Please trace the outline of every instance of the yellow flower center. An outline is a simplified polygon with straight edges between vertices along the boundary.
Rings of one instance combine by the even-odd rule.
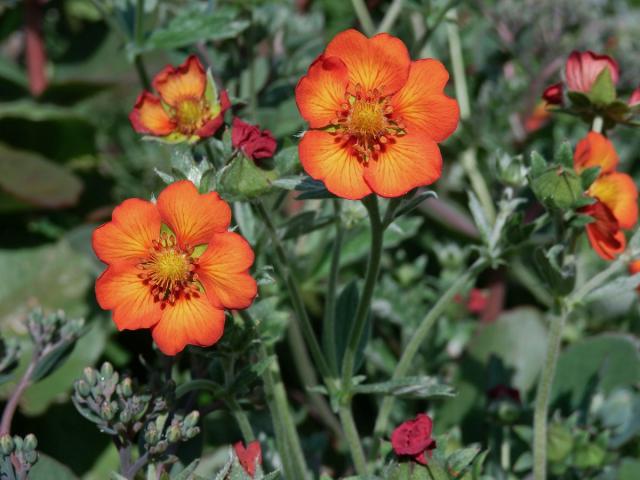
[[[183,134],[190,135],[194,133],[205,124],[208,119],[208,116],[203,103],[200,99],[186,98],[178,103],[175,109],[174,118],[176,122],[178,130]]]
[[[180,298],[188,299],[192,297],[198,297],[200,292],[195,271],[198,262],[193,256],[193,248],[188,246],[182,247],[178,245],[174,235],[163,232],[158,241],[154,241],[148,256],[136,266],[143,272],[138,275],[145,285],[149,286],[151,294],[156,302],[161,302],[161,308],[165,308],[167,304],[172,305]]]
[[[371,159],[376,160],[380,153],[384,151],[387,145],[395,142],[395,137],[405,133],[404,126],[397,118],[393,118],[393,108],[390,101],[390,97],[384,97],[375,89],[371,92],[363,92],[360,86],[356,84],[355,93],[347,92],[340,111],[336,113],[336,117],[332,123],[330,131],[336,136],[336,141],[343,142],[343,147],[348,148],[351,154],[355,156],[363,163],[367,164]]]

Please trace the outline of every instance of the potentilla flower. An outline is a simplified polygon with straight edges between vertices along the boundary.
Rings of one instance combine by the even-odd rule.
[[[253,441],[248,444],[246,448],[244,446],[242,442],[237,442],[234,446],[234,450],[240,464],[248,475],[252,478],[254,478],[256,472],[257,466],[262,464],[262,455],[260,443],[257,441]]]
[[[567,62],[565,72],[567,87],[570,91],[576,91],[586,93],[590,91],[600,73],[607,67],[609,70],[613,83],[616,84],[619,78],[619,68],[617,62],[612,58],[606,55],[597,54],[591,51],[587,51],[583,52],[573,51],[570,55]]]
[[[236,117],[232,121],[232,146],[242,151],[247,157],[255,160],[273,157],[276,150],[277,144],[275,139],[269,130],[260,131],[259,127],[245,122]]]
[[[296,87],[296,101],[302,117],[309,123],[310,129],[303,136],[299,145],[300,160],[307,173],[312,177],[325,183],[327,189],[338,196],[350,199],[359,199],[372,193],[387,197],[401,196],[414,188],[435,182],[441,175],[442,161],[437,142],[443,141],[456,129],[459,113],[457,102],[444,94],[444,88],[449,77],[448,72],[438,60],[424,59],[412,62],[405,46],[401,40],[385,33],[369,38],[354,30],[347,30],[337,35],[309,68]]]
[[[599,133],[591,132],[584,139],[579,142],[574,155],[574,166],[578,173],[587,168],[601,166],[600,176],[595,180],[586,193],[595,199],[595,203],[582,208],[579,212],[593,217],[594,221],[586,226],[587,235],[594,250],[605,260],[612,260],[626,248],[626,240],[623,230],[632,228],[636,224],[638,215],[637,198],[638,194],[636,185],[631,177],[627,174],[615,171],[619,159],[612,143]]]
[[[431,450],[436,449],[436,441],[431,437],[432,429],[432,420],[427,414],[418,414],[415,419],[406,421],[400,425],[392,432],[391,439],[392,447],[397,456],[408,458],[424,465],[427,465],[427,455],[430,455]]]
[[[223,125],[223,114],[231,105],[226,91],[222,91],[218,97],[214,81],[205,71],[198,58],[192,55],[180,67],[167,66],[153,79],[153,87],[159,95],[157,96],[147,91],[143,91],[137,100],[129,117],[133,127],[137,132],[147,134],[171,142],[194,142],[213,135]]]
[[[161,351],[168,355],[175,355],[188,344],[205,347],[215,344],[223,334],[226,309],[245,309],[251,304],[257,292],[256,282],[247,271],[254,261],[254,251],[242,236],[227,230],[231,219],[231,208],[214,192],[201,195],[190,181],[179,181],[168,186],[159,195],[156,203],[134,198],[126,200],[114,209],[111,221],[97,228],[93,234],[93,247],[97,257],[109,266],[96,281],[96,295],[99,305],[106,310],[112,310],[113,320],[119,330],[151,329],[153,338]]]

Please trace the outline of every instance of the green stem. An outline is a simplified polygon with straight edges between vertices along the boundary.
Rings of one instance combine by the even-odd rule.
[[[460,118],[464,121],[470,119],[471,111],[463,57],[457,20],[457,13],[455,9],[451,9],[446,16],[448,21],[447,26],[447,31],[450,51],[453,67],[453,72],[456,95],[460,110]],[[496,213],[492,198],[484,178],[478,169],[477,160],[477,149],[473,146],[471,146],[462,153],[461,160],[462,165],[474,191],[484,209],[488,219],[491,224],[495,221]]]
[[[279,365],[276,355],[273,360],[262,376],[265,388],[269,410],[271,414],[277,448],[282,460],[284,478],[303,479],[309,478],[306,462],[302,449],[300,441],[290,410],[283,382],[281,378]],[[258,348],[258,357],[261,362],[270,357],[266,346],[261,343]],[[249,324],[255,326],[255,322],[247,310],[240,310],[239,315]]]
[[[560,349],[562,332],[564,324],[570,312],[566,305],[563,305],[561,313],[552,317],[548,337],[548,342],[546,356],[538,386],[534,414],[534,439],[533,443],[534,453],[534,466],[533,471],[535,480],[545,480],[547,472],[547,421],[550,396]]]
[[[354,463],[357,472],[359,476],[367,476],[367,466],[363,448],[360,439],[352,414],[350,405],[341,405],[339,411],[340,418]]]
[[[592,125],[592,131],[599,133],[602,133],[603,123],[603,118],[598,115],[594,117]]]
[[[328,280],[326,301],[325,299],[323,330],[323,347],[330,366],[334,374],[338,374],[335,328],[336,312],[336,297],[338,280],[340,263],[340,256],[344,231],[340,214],[341,208],[340,200],[336,199],[333,202],[335,218],[335,233],[330,271]]]
[[[374,194],[362,200],[369,213],[371,229],[371,243],[364,284],[363,288],[356,311],[353,325],[350,330],[346,349],[344,355],[342,370],[342,376],[343,388],[350,389],[351,378],[354,372],[354,366],[356,354],[363,334],[379,270],[383,244],[383,240],[384,228],[380,216],[377,197]]]
[[[220,165],[220,163],[214,154],[212,149],[211,146],[208,141],[205,140],[205,141],[201,143],[203,144],[207,157],[212,166],[217,170],[218,170],[224,166],[225,165]]]
[[[237,400],[234,396],[232,396],[228,398],[227,397],[226,402],[240,429],[244,441],[246,446],[256,438],[246,413],[239,404]]]
[[[487,260],[480,258],[446,290],[423,319],[403,351],[391,379],[396,380],[405,376],[415,357],[431,329],[442,313],[451,302],[454,296],[461,291],[468,282],[475,278],[488,264]],[[386,430],[395,399],[395,396],[386,396],[383,401],[376,420],[374,430],[374,440],[371,457],[375,458],[380,446],[380,439]]]
[[[260,199],[254,205],[259,215],[263,220],[271,238],[273,244],[280,273],[285,280],[288,289],[292,304],[304,336],[310,350],[311,355],[318,370],[323,378],[328,389],[333,393],[333,383],[330,379],[330,370],[317,339],[306,310],[299,287],[299,283],[295,277],[290,262],[278,235],[277,231],[269,214]]]
[[[393,0],[381,22],[378,27],[377,31],[378,33],[391,31],[390,30],[397,19],[402,10],[404,0]]]
[[[147,90],[151,90],[151,83],[143,61],[141,55],[136,51],[142,48],[144,40],[144,0],[137,0],[136,5],[134,32],[133,39],[135,44],[136,52],[134,56],[134,64],[143,87]]]
[[[352,0],[352,4],[357,17],[365,34],[368,36],[374,35],[376,30],[371,16],[364,1],[365,0]]]
[[[606,269],[594,276],[581,287],[574,290],[567,299],[567,303],[571,306],[579,302],[592,291],[602,285],[613,275],[625,267],[628,261],[627,256],[623,254],[610,264]]]

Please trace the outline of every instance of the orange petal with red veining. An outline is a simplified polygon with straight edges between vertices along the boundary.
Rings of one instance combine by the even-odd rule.
[[[182,65],[175,67],[168,65],[153,79],[153,86],[160,95],[163,101],[168,104],[175,107],[184,99],[199,99],[203,97],[206,86],[206,74],[204,69],[197,57],[191,54]]]
[[[206,250],[198,260],[198,278],[204,287],[208,298],[217,307],[231,309],[242,309],[250,306],[257,293],[257,285],[255,280],[249,275],[248,270],[253,263],[254,257],[253,251],[245,239],[236,233],[226,232],[213,235]]]
[[[420,132],[392,138],[378,158],[370,161],[368,166],[365,170],[365,180],[372,190],[379,195],[386,197],[395,197],[400,196],[419,186],[428,185],[434,182],[441,176],[442,166],[442,158],[437,144],[424,132]]]
[[[140,271],[134,263],[126,263],[122,262],[108,267],[97,280],[95,290],[98,303],[104,310],[113,310],[113,320],[119,330],[149,328],[157,323],[160,319],[162,312],[160,308],[160,303],[154,301],[149,292],[149,288],[139,276]]]
[[[94,230],[92,238],[93,249],[100,260],[109,264],[121,261],[135,260],[147,255],[152,245],[152,241],[158,238],[161,225],[160,215],[155,205],[147,201],[135,198],[126,200],[114,209],[112,215],[112,221],[106,223]]]
[[[188,345],[192,345],[204,347],[210,346],[217,342],[222,336],[224,331],[225,315],[224,311],[213,307],[203,294],[196,298],[178,300],[175,305],[164,309],[161,319],[152,329],[152,335],[155,342],[163,353],[167,355],[175,355],[181,351]]]
[[[329,191],[340,197],[355,200],[360,199],[373,192],[364,180],[364,168],[358,158],[350,153],[349,148],[344,146],[344,141],[338,141],[337,137],[326,132],[313,130],[305,133],[299,144],[299,154],[301,163],[306,172],[315,179],[323,181]]]
[[[369,39],[358,31],[351,29],[340,33],[328,44],[324,53],[326,57],[339,57],[347,67],[352,88],[359,84],[365,92],[377,89],[381,95],[389,95],[398,91],[407,81],[411,61],[406,47],[401,40],[386,33],[380,33]]]
[[[175,125],[164,109],[159,99],[148,92],[144,91],[139,96],[129,116],[130,121],[135,131],[159,136],[164,136],[168,135],[174,131]]]
[[[179,243],[184,246],[188,245],[195,246],[208,242],[213,233],[226,231],[231,221],[231,210],[227,203],[220,199],[219,195],[214,192],[203,194],[199,194],[195,186],[190,181],[184,180],[171,184],[160,193],[157,200],[157,206],[163,222],[174,232]]]
[[[420,131],[427,133],[432,139],[438,142],[443,141],[455,131],[459,118],[459,110],[457,101],[444,95],[444,88],[449,78],[449,74],[440,61],[432,59],[424,59],[412,62],[407,83],[392,99],[393,113],[395,118],[401,119],[406,126],[409,133]]]
[[[321,55],[310,66],[307,74],[301,78],[295,90],[296,102],[302,116],[309,124],[310,128],[321,128],[330,124],[337,116],[346,100],[345,96],[349,81],[347,68],[343,61],[336,57],[328,57]]]

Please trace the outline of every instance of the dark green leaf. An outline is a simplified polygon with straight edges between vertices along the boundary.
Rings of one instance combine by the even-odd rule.
[[[341,366],[348,342],[349,334],[354,323],[359,297],[359,291],[356,280],[353,280],[344,288],[338,297],[336,304],[336,335],[335,340],[336,344],[337,364]],[[355,360],[355,370],[356,372],[364,359],[364,350],[371,334],[371,315],[369,314],[366,322],[364,331],[357,349]]]
[[[331,198],[335,198],[335,195],[328,191],[323,183],[310,177],[306,177],[296,186],[295,190],[302,192],[297,198],[297,200],[320,199]]]
[[[595,167],[591,167],[584,170],[580,173],[580,178],[582,187],[584,191],[588,190],[589,188],[598,177],[601,171],[601,167],[597,166]]]
[[[563,166],[568,169],[573,169],[573,150],[571,145],[568,141],[564,141],[561,145],[555,154],[554,159],[555,163],[559,164]]]

